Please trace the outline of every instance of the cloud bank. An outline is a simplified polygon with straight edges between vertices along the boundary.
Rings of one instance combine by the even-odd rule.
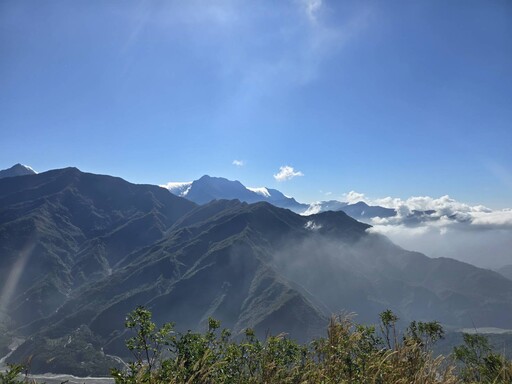
[[[371,200],[366,198],[363,194],[359,194],[363,200],[372,204],[394,209],[398,212],[396,216],[387,218],[373,218],[373,224],[378,225],[401,225],[416,226],[428,224],[440,228],[463,224],[474,228],[478,227],[481,229],[512,229],[512,209],[493,210],[482,205],[470,205],[456,200],[447,195],[436,198],[428,196],[421,196],[411,197],[405,200],[398,198],[387,197],[382,199]]]
[[[293,178],[299,176],[304,176],[304,174],[300,171],[295,171],[293,167],[289,166],[285,165],[287,166],[281,166],[278,173],[272,176],[274,177],[276,181],[280,182],[292,179]]]
[[[436,198],[428,196],[417,196],[404,199],[388,197],[379,199],[370,199],[363,194],[352,191],[347,194],[348,200],[359,199],[371,205],[378,205],[396,210],[397,216],[385,218],[372,218],[370,224],[374,225],[369,231],[383,234],[399,245],[406,249],[419,251],[433,257],[450,257],[482,267],[495,269],[508,264],[512,264],[512,209],[493,210],[481,205],[471,205],[460,202],[447,195]]]

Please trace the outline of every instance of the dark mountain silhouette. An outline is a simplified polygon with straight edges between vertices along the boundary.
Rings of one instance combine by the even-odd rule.
[[[498,269],[498,273],[511,280],[512,280],[512,264],[501,267],[502,268]]]
[[[8,334],[27,339],[10,357],[10,361],[20,361],[33,354],[32,370],[92,374],[104,373],[111,360],[106,354],[125,355],[123,326],[126,313],[140,304],[151,309],[157,322],[174,321],[179,330],[204,329],[209,316],[217,318],[237,336],[247,327],[253,327],[259,336],[284,332],[299,340],[307,340],[322,333],[329,315],[344,311],[356,311],[360,322],[374,323],[378,313],[389,307],[404,320],[437,320],[454,327],[488,326],[507,327],[512,321],[512,282],[497,273],[445,258],[434,259],[399,248],[384,237],[367,233],[369,225],[356,221],[343,212],[328,211],[308,216],[302,216],[265,202],[250,204],[236,200],[216,200],[200,206],[156,186],[131,184],[119,178],[83,173],[73,167],[26,177],[0,179],[0,325],[7,327]],[[96,362],[83,368],[80,352],[85,345],[93,346],[89,356]],[[64,354],[68,357],[55,360],[50,357]]]
[[[6,282],[13,279],[13,268],[21,269],[9,292],[10,303],[0,303],[8,306],[10,316],[19,326],[54,312],[69,295],[73,288],[83,283],[106,276],[119,260],[127,253],[160,239],[168,228],[182,215],[195,207],[194,203],[175,197],[160,187],[131,184],[119,178],[83,173],[75,168],[67,168],[25,177],[13,177],[0,179],[0,281]]]

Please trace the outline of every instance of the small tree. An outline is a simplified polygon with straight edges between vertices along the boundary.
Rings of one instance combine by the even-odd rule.
[[[129,372],[123,372],[117,369],[112,369],[112,374],[117,383],[128,383],[143,382],[152,383],[155,369],[161,357],[163,347],[171,343],[174,325],[171,323],[164,324],[161,328],[157,329],[156,324],[151,321],[151,312],[142,306],[139,306],[126,317],[125,328],[135,331],[135,335],[126,341],[126,345],[136,360],[129,364]]]
[[[454,357],[462,364],[461,371],[462,378],[465,382],[492,383],[512,383],[512,366],[511,362],[506,360],[504,356],[493,352],[488,340],[485,336],[478,334],[471,334],[463,333],[464,345],[460,346],[454,348]]]
[[[430,322],[420,322],[412,321],[406,331],[406,336],[415,342],[417,342],[422,348],[425,351],[429,350],[437,341],[444,338],[444,331],[440,323],[436,321]]]
[[[388,349],[394,349],[398,343],[396,331],[396,324],[399,318],[389,309],[387,309],[379,315],[381,323],[380,324],[381,331],[384,337],[385,342]]]

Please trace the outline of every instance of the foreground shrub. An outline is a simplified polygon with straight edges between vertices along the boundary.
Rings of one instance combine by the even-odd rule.
[[[488,340],[482,335],[476,334],[463,334],[464,345],[454,348],[454,357],[461,363],[460,374],[463,381],[469,383],[512,383],[512,362],[506,360],[504,356],[493,352]]]
[[[127,341],[127,346],[134,356],[134,360],[124,372],[114,368],[112,374],[117,384],[140,383],[287,383],[452,383],[461,382],[454,374],[454,367],[441,357],[433,358],[430,348],[444,334],[439,323],[412,323],[402,338],[398,339],[396,327],[397,318],[390,310],[381,314],[380,334],[374,327],[357,325],[349,315],[333,317],[328,327],[327,337],[318,339],[307,345],[301,345],[283,335],[269,336],[263,341],[258,340],[251,329],[247,329],[243,341],[234,342],[228,330],[219,331],[220,323],[210,317],[207,331],[203,333],[188,332],[184,334],[175,333],[173,324],[165,324],[159,329],[151,320],[151,312],[141,306],[128,316],[126,326],[136,334]]]
[[[0,384],[16,384],[29,383],[29,380],[27,378],[27,373],[23,365],[15,364],[9,364],[5,372],[0,372]],[[20,379],[23,375],[24,379]]]

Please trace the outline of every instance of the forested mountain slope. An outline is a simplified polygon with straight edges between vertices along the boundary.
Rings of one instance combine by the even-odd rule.
[[[2,318],[10,333],[27,339],[10,358],[16,362],[34,353],[33,368],[40,371],[84,372],[78,352],[84,344],[92,346],[97,364],[88,367],[85,373],[99,373],[107,366],[104,353],[121,355],[125,352],[124,315],[140,304],[151,309],[157,322],[174,321],[178,330],[202,329],[211,315],[237,335],[247,327],[255,328],[257,334],[287,332],[293,339],[306,340],[321,334],[331,313],[351,310],[359,314],[358,321],[372,323],[383,309],[390,308],[404,320],[438,320],[448,326],[460,327],[481,326],[508,327],[512,322],[512,282],[497,273],[445,258],[434,259],[399,248],[384,237],[367,233],[369,226],[351,218],[343,212],[325,212],[305,217],[264,202],[252,204],[221,200],[199,206],[158,187],[131,184],[119,178],[84,173],[72,168],[0,180],[0,269]],[[56,366],[53,356],[67,350],[67,363]]]

